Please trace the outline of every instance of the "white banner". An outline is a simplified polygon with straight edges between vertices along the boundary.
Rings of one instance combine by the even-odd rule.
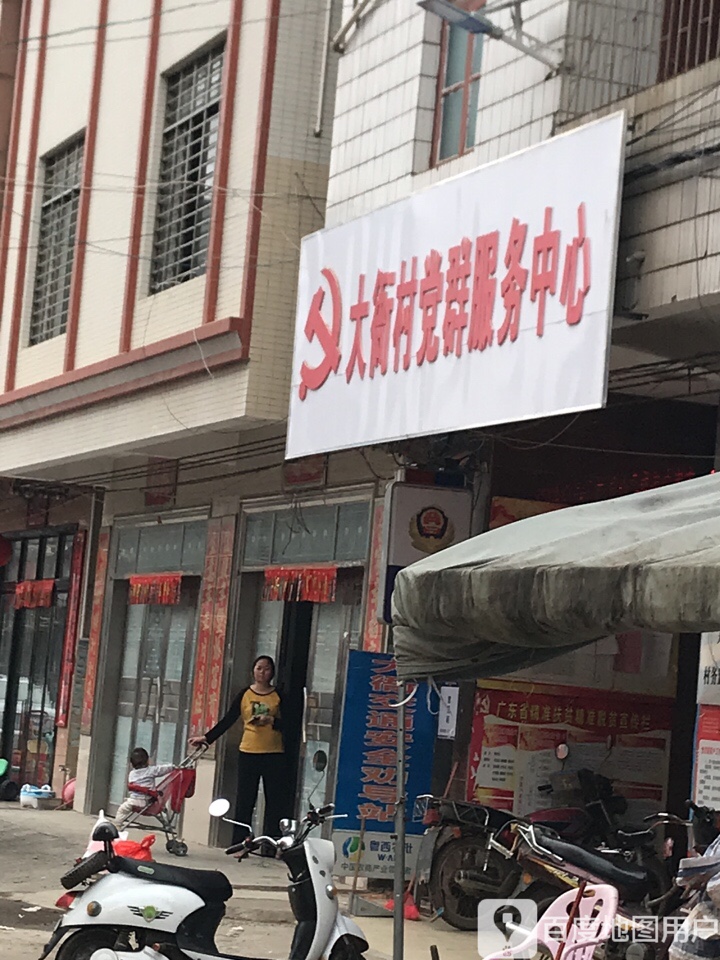
[[[701,639],[697,696],[697,704],[707,704],[720,705],[720,633],[713,632],[701,634]]]
[[[287,451],[288,458],[400,439],[601,407],[605,402],[626,122],[624,112],[595,122],[504,159],[453,178],[348,223],[305,237],[301,254]]]

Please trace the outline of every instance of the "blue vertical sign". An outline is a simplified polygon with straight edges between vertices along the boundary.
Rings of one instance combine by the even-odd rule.
[[[358,832],[363,816],[367,832],[393,832],[397,787],[396,764],[398,690],[394,659],[391,655],[352,650],[349,655],[339,752],[335,801],[337,813],[348,814],[348,818],[337,822],[337,827],[344,832]],[[415,798],[430,791],[434,744],[437,721],[437,696],[433,693],[429,711],[425,684],[406,707],[407,807],[407,833],[420,835],[424,829],[422,823],[411,822],[410,816]]]

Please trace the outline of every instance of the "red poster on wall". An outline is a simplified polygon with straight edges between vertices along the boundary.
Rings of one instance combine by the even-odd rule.
[[[615,782],[616,789],[634,804],[634,813],[641,814],[645,807],[657,809],[665,797],[673,701],[668,699],[640,697],[612,692],[547,686],[543,691],[536,684],[532,690],[480,689],[476,693],[469,762],[468,799],[523,815],[554,803],[552,796],[539,790],[557,771],[570,772],[585,768],[601,773]],[[563,766],[556,758],[555,749],[559,743],[568,743],[571,753]]]
[[[704,704],[699,707],[695,738],[694,800],[697,804],[720,809],[720,706],[712,704]]]

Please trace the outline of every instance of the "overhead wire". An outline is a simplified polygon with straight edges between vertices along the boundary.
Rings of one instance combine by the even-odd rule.
[[[65,31],[51,31],[0,43],[0,51],[4,47],[18,47],[25,44],[30,52],[37,52],[33,44],[85,33],[97,34],[99,29],[97,22],[86,26],[71,28]],[[129,18],[125,20],[109,21],[105,24],[106,32],[105,43],[113,43],[147,39],[147,34],[136,34],[112,36],[109,31],[114,27],[146,23],[152,19],[151,15]],[[268,15],[242,18],[242,26],[255,25],[275,21],[298,19],[308,20],[308,10],[297,10],[293,12],[285,11],[273,16]],[[227,29],[228,23],[215,25],[206,24],[174,30],[163,30],[163,36],[193,35],[200,32],[209,33],[215,31],[218,35]],[[163,10],[163,17],[172,13],[219,3],[228,0],[194,0],[196,1],[179,7]],[[52,50],[74,49],[95,45],[96,39],[90,39],[67,44],[52,44]],[[324,12],[318,9],[317,16],[324,16]]]

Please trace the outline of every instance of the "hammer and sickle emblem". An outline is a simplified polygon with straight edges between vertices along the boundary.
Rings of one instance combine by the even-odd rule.
[[[318,288],[313,297],[304,330],[305,335],[311,343],[316,337],[325,354],[322,360],[315,368],[303,362],[300,371],[299,395],[301,400],[305,399],[309,390],[315,391],[323,385],[331,373],[337,372],[341,359],[339,346],[341,329],[342,303],[340,284],[334,272],[325,267],[321,272],[328,284],[332,300],[332,323],[329,328],[325,322],[321,311],[325,297],[325,291],[322,286]]]

